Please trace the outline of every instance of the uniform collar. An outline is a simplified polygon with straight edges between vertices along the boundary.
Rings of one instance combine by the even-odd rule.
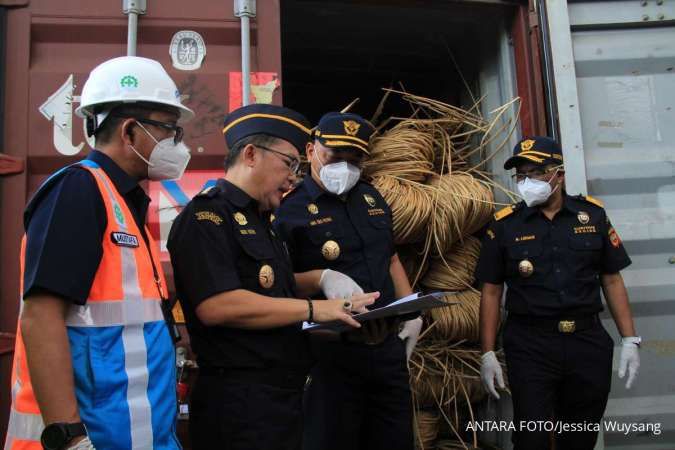
[[[563,203],[560,212],[564,212],[566,210],[576,214],[580,211],[578,207],[575,203],[573,198],[563,191]],[[523,214],[525,221],[532,217],[536,213],[541,211],[540,206],[535,206],[529,207],[523,202],[521,202],[522,206]]]
[[[219,184],[221,188],[229,194],[228,198],[233,204],[239,208],[243,209],[248,207],[252,205],[257,207],[257,201],[240,188],[234,184],[224,179],[220,179],[217,184]]]
[[[325,193],[325,190],[320,187],[313,178],[311,174],[307,174],[303,180],[303,184],[305,187],[312,200],[316,200],[320,196]]]
[[[104,153],[98,150],[94,150],[88,155],[87,159],[97,163],[111,180],[118,191],[122,196],[127,194],[139,186],[138,181],[125,172],[114,160]]]

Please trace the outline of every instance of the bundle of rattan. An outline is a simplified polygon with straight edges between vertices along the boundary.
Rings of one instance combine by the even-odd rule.
[[[430,290],[450,290],[452,291],[463,290],[471,287],[474,280],[474,272],[480,252],[480,240],[471,236],[466,236],[462,240],[455,243],[448,254],[432,258],[429,265],[429,269],[424,277],[421,281],[421,284]]]
[[[433,253],[442,255],[450,251],[452,245],[464,236],[472,234],[486,224],[490,219],[494,210],[492,191],[485,183],[465,173],[454,173],[445,175],[433,177],[429,184],[433,187],[433,205],[434,211],[431,222],[430,234],[432,241],[431,249]]]
[[[440,416],[438,412],[430,410],[420,410],[415,412],[415,421],[416,447],[420,450],[424,450],[433,449],[433,445],[437,438],[439,429]]]
[[[454,402],[464,404],[479,400],[485,395],[480,382],[480,350],[461,348],[458,344],[448,345],[447,341],[442,341],[423,339],[419,343],[410,360],[411,385],[417,402],[422,405],[435,404],[442,407],[446,407]]]
[[[390,176],[379,176],[373,180],[373,185],[382,195],[392,210],[393,218],[393,229],[394,237],[396,245],[423,241],[427,232],[427,226],[432,213],[431,189],[419,183],[409,182]]]
[[[428,268],[428,259],[426,256],[423,245],[416,245],[405,245],[397,247],[397,253],[400,260],[406,273],[411,286],[415,287],[420,279],[424,276]]]
[[[379,136],[372,139],[370,143],[370,156],[364,167],[364,174],[369,177],[374,178],[379,176],[395,174],[397,177],[411,181],[424,182],[429,175],[433,174],[435,156],[433,127],[421,123],[415,120],[404,120]]]
[[[429,335],[437,340],[454,342],[464,340],[470,342],[479,342],[479,326],[480,294],[471,288],[470,290],[461,291],[445,298],[448,301],[459,303],[452,306],[432,309],[429,314],[430,324]]]

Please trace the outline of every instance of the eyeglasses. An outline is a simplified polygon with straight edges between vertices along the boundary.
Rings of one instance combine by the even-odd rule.
[[[510,176],[516,183],[521,182],[525,180],[525,178],[533,178],[538,179],[549,173],[561,168],[561,166],[557,166],[548,169],[540,168],[534,168],[525,172],[518,172]]]
[[[300,164],[300,160],[292,156],[276,150],[267,147],[262,145],[254,144],[254,146],[273,153],[283,156],[284,158],[283,160],[288,168],[292,174],[297,175],[299,172]]]
[[[147,119],[133,118],[138,122],[158,127],[171,132],[174,132],[173,140],[175,145],[181,142],[183,138],[184,132],[183,128],[174,124],[168,123]]]

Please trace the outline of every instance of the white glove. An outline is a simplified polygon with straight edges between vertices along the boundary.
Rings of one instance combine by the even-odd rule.
[[[418,317],[418,318],[406,321],[403,324],[401,330],[398,335],[400,339],[405,341],[406,347],[406,356],[407,360],[409,360],[417,343],[419,336],[423,323],[422,317]]]
[[[500,397],[495,388],[494,381],[496,376],[498,385],[501,389],[505,389],[503,374],[501,366],[493,350],[481,355],[481,362],[482,360],[480,371],[482,381],[485,388],[491,395],[497,399],[501,398]]]
[[[95,448],[90,440],[88,436],[86,436],[86,437],[75,444],[67,448],[67,450],[95,450]]]
[[[321,275],[319,285],[327,299],[348,299],[355,295],[363,294],[364,292],[360,286],[350,277],[342,273],[329,269],[325,269]]]
[[[640,367],[639,348],[637,342],[640,342],[638,337],[624,337],[622,340],[622,346],[618,374],[619,378],[623,379],[628,369],[628,378],[626,384],[626,389],[630,389],[636,378]]]

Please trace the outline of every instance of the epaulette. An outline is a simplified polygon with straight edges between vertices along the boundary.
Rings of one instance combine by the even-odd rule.
[[[219,191],[219,189],[217,185],[213,185],[204,189],[198,193],[195,197],[201,197],[212,198],[216,196]]]
[[[593,197],[589,196],[580,196],[581,199],[586,201],[597,206],[601,208],[604,208],[604,203],[601,201]]]
[[[506,207],[505,207],[498,211],[494,214],[494,219],[497,221],[501,220],[507,217],[512,214],[515,210],[516,209],[516,205],[510,205]]]

